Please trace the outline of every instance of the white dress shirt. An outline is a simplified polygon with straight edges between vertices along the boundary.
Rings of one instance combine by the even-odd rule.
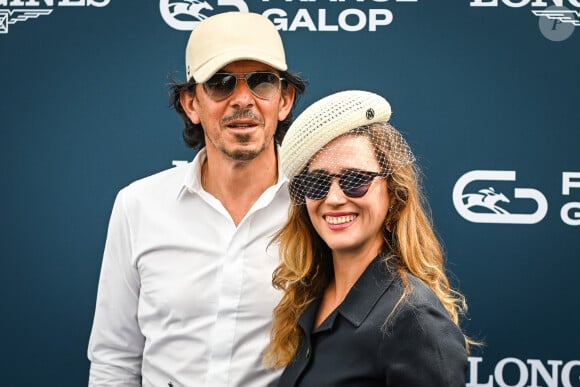
[[[286,180],[282,178],[263,193],[237,227],[221,203],[202,188],[200,178],[201,165],[205,158],[205,150],[201,150],[191,163],[173,168],[135,182],[120,191],[115,202],[110,220],[101,271],[94,320],[88,348],[88,357],[91,362],[89,386],[125,387],[274,386],[281,372],[265,370],[262,365],[262,352],[268,342],[272,311],[282,295],[271,286],[272,273],[278,262],[277,247],[269,244],[274,233],[281,228],[287,217],[289,198]]]

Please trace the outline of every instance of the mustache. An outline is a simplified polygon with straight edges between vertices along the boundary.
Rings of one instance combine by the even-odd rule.
[[[231,115],[222,118],[220,123],[223,125],[227,125],[232,121],[242,119],[248,119],[256,121],[260,124],[265,123],[262,117],[256,114],[252,110],[246,109],[242,110],[237,110]]]

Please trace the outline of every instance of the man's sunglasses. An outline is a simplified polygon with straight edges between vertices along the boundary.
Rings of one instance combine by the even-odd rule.
[[[346,196],[353,198],[359,198],[363,196],[367,193],[372,182],[375,177],[387,177],[390,172],[357,171],[349,171],[338,174],[331,174],[321,171],[317,171],[310,173],[304,173],[298,176],[296,182],[299,192],[309,199],[318,200],[325,198],[328,194],[333,178],[339,178],[338,182],[341,189]]]
[[[244,74],[238,74],[222,72],[217,72],[210,79],[203,83],[204,92],[214,101],[219,101],[227,98],[232,95],[237,85],[237,81],[243,79],[252,93],[257,97],[261,99],[270,99],[280,90],[281,82],[284,78],[281,78],[276,74],[272,72],[252,72]]]

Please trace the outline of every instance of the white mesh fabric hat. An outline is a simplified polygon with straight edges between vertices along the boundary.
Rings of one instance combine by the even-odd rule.
[[[287,177],[291,179],[305,167],[309,159],[328,142],[352,129],[377,122],[387,122],[391,115],[391,107],[387,100],[380,96],[371,92],[356,90],[349,90],[336,93],[323,98],[312,104],[299,115],[290,127],[285,136],[281,146],[280,156],[282,169]]]
[[[242,60],[254,60],[269,65],[278,70],[287,71],[284,48],[281,38],[274,24],[266,17],[260,14],[245,12],[227,12],[212,16],[199,23],[195,29],[191,32],[186,49],[186,68],[187,82],[192,77],[199,83],[203,83],[223,67],[232,62]]]
[[[291,181],[290,186],[291,196],[294,204],[304,204],[306,197],[312,199],[322,199],[327,195],[332,179],[338,177],[340,186],[345,195],[354,198],[364,196],[375,177],[386,177],[399,167],[412,163],[415,159],[408,145],[399,132],[388,123],[391,113],[391,107],[387,100],[376,94],[366,91],[350,90],[333,94],[319,100],[307,108],[295,120],[284,137],[280,151],[280,161],[283,172]],[[324,167],[322,171],[311,173],[307,170],[309,165],[322,163]],[[349,136],[348,141],[339,141],[338,138]],[[367,157],[360,157],[362,151]]]

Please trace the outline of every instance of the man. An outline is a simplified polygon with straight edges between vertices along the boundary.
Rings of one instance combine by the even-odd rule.
[[[88,351],[91,366],[89,386],[273,386],[280,373],[262,368],[262,352],[268,342],[272,311],[281,296],[271,286],[272,272],[278,262],[276,247],[268,243],[285,221],[289,199],[287,185],[278,169],[277,147],[289,125],[295,98],[304,91],[304,81],[288,72],[281,38],[273,24],[265,16],[249,13],[230,12],[211,17],[200,23],[191,34],[186,51],[187,83],[172,86],[174,106],[185,122],[184,138],[189,147],[202,147],[191,163],[164,171],[133,183],[119,192],[112,211],[101,271],[94,321]]]

